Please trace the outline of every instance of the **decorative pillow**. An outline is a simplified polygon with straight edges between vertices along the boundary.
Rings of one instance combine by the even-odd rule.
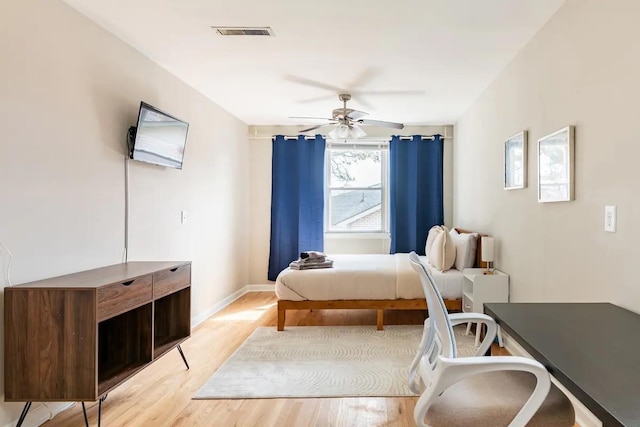
[[[464,269],[473,267],[475,263],[477,244],[477,233],[464,233],[460,234],[457,230],[453,229],[449,233],[456,248],[455,268],[460,271]]]
[[[450,269],[454,265],[456,256],[456,247],[446,227],[444,226],[439,226],[434,233],[433,242],[427,255],[429,263],[434,267],[441,271],[445,271]]]
[[[425,255],[428,257],[435,237],[440,231],[441,226],[437,225],[435,225],[429,230],[425,246]]]

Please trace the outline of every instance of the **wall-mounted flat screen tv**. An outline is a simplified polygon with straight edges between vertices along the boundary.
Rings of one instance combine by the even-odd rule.
[[[138,118],[137,127],[130,127],[129,134],[130,158],[136,160],[173,168],[182,169],[185,148],[189,124],[146,103],[141,101]]]

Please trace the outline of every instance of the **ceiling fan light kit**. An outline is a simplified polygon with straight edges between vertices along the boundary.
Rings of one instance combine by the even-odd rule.
[[[361,127],[354,125],[349,126],[344,124],[340,124],[330,132],[329,132],[328,136],[334,140],[345,139],[355,139],[360,138],[366,136],[366,133]]]
[[[403,129],[404,125],[400,123],[376,120],[362,119],[369,114],[362,111],[347,108],[347,101],[351,100],[351,95],[343,93],[338,95],[339,100],[343,102],[343,107],[332,110],[332,118],[323,120],[328,120],[329,122],[311,127],[300,131],[300,133],[305,133],[327,126],[334,125],[335,127],[328,134],[333,140],[342,139],[356,139],[366,136],[366,132],[359,126],[376,126]],[[293,117],[291,118],[320,119],[317,117]]]

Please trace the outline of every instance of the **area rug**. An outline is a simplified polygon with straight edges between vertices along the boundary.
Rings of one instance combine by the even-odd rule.
[[[389,326],[379,332],[372,326],[327,327],[320,326],[288,327],[279,333],[274,327],[259,327],[214,374],[195,395],[192,399],[242,399],[265,398],[340,397],[367,397],[412,396],[407,384],[408,368],[418,348],[422,334],[422,325]],[[455,327],[459,355],[468,357],[475,352],[474,337],[464,335],[464,326]]]

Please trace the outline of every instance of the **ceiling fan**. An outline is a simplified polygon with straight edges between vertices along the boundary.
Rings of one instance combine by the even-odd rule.
[[[340,87],[327,83],[293,75],[285,75],[284,79],[290,82],[330,92],[330,94],[317,96],[312,98],[303,99],[298,101],[300,103],[312,103],[325,100],[331,97],[336,93],[347,93],[357,98],[359,103],[364,107],[371,108],[366,99],[372,96],[423,96],[425,93],[421,90],[371,90],[365,88],[381,73],[380,69],[373,67],[367,67],[358,74],[359,75],[346,85]]]
[[[400,123],[385,121],[365,119],[363,118],[369,114],[362,111],[347,108],[347,103],[351,98],[350,94],[343,93],[338,95],[339,100],[343,102],[343,107],[332,110],[332,118],[308,117],[289,117],[292,118],[315,119],[327,120],[330,122],[311,127],[300,131],[300,133],[306,133],[324,127],[333,125],[335,127],[328,135],[334,139],[351,138],[357,138],[365,136],[366,132],[360,126],[377,126],[403,129],[404,125]]]

